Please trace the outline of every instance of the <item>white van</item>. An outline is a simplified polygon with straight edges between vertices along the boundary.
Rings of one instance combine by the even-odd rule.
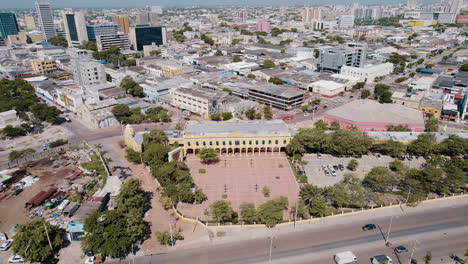
[[[356,263],[357,261],[357,257],[350,251],[344,251],[346,252],[341,252],[336,254],[334,257],[335,262],[338,264],[343,264]]]
[[[389,256],[385,255],[377,255],[379,256],[374,256],[372,259],[372,264],[393,264],[392,260]]]

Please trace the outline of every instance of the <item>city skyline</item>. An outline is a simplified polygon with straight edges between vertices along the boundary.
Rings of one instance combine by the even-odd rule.
[[[94,8],[120,8],[143,7],[149,5],[157,5],[166,7],[197,6],[220,6],[219,1],[209,0],[179,0],[174,3],[174,1],[168,0],[153,1],[143,0],[128,1],[124,0],[105,0],[97,2],[90,0],[77,1],[53,0],[50,3],[53,8],[62,8],[66,7],[83,8],[89,7]],[[240,5],[257,6],[262,6],[275,5],[279,6],[284,5],[284,2],[279,0],[250,0],[240,1],[228,0],[223,2],[224,6]],[[318,0],[314,1],[306,0],[295,0],[287,2],[289,6],[295,5],[300,6],[304,6],[335,4],[347,5],[352,4],[348,1],[344,0],[333,0],[329,1],[325,0]],[[19,0],[17,1],[3,3],[2,9],[34,8],[30,0]],[[382,1],[376,0],[356,0],[351,3],[359,3],[365,5],[378,5],[383,4]],[[385,4],[406,4],[408,0],[390,0],[385,2]],[[440,2],[436,0],[420,0],[417,4],[427,4]]]

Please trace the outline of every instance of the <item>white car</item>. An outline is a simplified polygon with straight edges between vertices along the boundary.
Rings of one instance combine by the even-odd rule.
[[[0,246],[0,250],[2,251],[5,251],[9,249],[13,243],[13,239],[10,239],[6,241]]]
[[[9,263],[23,263],[24,261],[23,257],[20,256],[15,254],[16,255],[11,256],[8,260]]]
[[[309,113],[304,113],[304,115],[302,116],[306,117],[310,115]]]
[[[86,257],[86,259],[85,264],[94,264],[94,256],[89,256],[91,257]]]

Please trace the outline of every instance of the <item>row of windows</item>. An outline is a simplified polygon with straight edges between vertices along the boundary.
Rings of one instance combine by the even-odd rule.
[[[267,144],[272,144],[273,140],[267,140],[269,141],[264,140],[258,141],[260,140],[251,141],[253,140],[245,141],[244,139],[242,142],[238,140],[234,141],[221,141],[223,142],[217,141],[209,141],[207,144],[207,141],[200,141],[202,142],[197,141],[195,142],[195,146],[200,146],[200,144],[204,146],[208,146],[207,145],[211,146],[215,145],[216,146],[220,146],[220,144],[225,147],[227,143],[228,146],[236,145],[244,145],[248,142],[248,145],[253,145],[251,144],[255,143],[255,145],[259,145],[260,142],[263,146],[267,142],[269,143]],[[279,144],[279,140],[275,140],[274,139],[274,144],[278,145]],[[283,144],[285,145],[287,144],[287,140],[283,140]],[[191,146],[191,142],[187,142],[187,146]]]

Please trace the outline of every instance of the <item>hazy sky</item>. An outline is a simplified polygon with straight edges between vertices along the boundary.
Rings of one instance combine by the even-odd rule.
[[[177,6],[200,5],[218,5],[222,4],[227,5],[283,5],[287,4],[290,5],[308,5],[331,4],[349,4],[353,2],[358,2],[364,4],[388,4],[403,3],[407,1],[403,0],[322,0],[252,0],[49,0],[53,8],[74,7],[142,7],[146,5]],[[0,0],[0,8],[32,8],[33,6],[34,0]],[[421,0],[418,2],[430,3],[437,2],[437,0]]]

